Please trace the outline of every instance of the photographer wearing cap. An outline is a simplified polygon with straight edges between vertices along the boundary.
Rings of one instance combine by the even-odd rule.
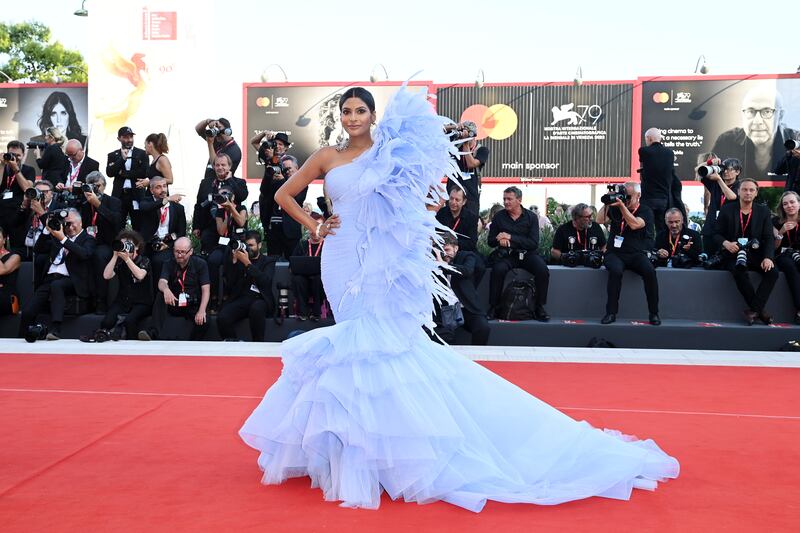
[[[210,283],[207,264],[203,259],[193,256],[191,241],[186,237],[182,237],[176,240],[173,249],[173,259],[164,265],[158,283],[158,288],[162,295],[167,311],[171,316],[182,317],[191,322],[192,326],[190,340],[202,340],[208,328],[206,311],[210,298]],[[159,330],[163,330],[163,317],[158,327]]]
[[[102,274],[105,266],[113,255],[112,244],[118,234],[124,226],[120,199],[105,194],[106,180],[100,171],[93,171],[85,178],[86,182],[82,185],[81,192],[83,197],[79,207],[83,226],[88,234],[96,239],[96,245],[93,258],[93,266],[97,282],[97,305],[96,310],[98,314],[105,313],[108,308],[108,284],[103,281]]]
[[[501,299],[505,277],[513,268],[522,268],[533,275],[535,286],[535,308],[532,313],[537,321],[547,322],[550,318],[544,307],[546,303],[549,283],[549,271],[545,262],[538,253],[540,235],[537,216],[521,205],[522,191],[514,186],[504,189],[503,198],[504,209],[497,212],[492,221],[488,237],[488,245],[495,248],[489,259],[491,264],[490,287],[490,315],[495,315]]]
[[[24,244],[24,228],[17,226],[17,215],[23,200],[24,192],[33,186],[35,178],[35,168],[22,164],[25,152],[25,146],[22,142],[14,140],[7,144],[6,152],[2,154],[3,173],[0,182],[0,224],[6,232],[7,240],[14,250],[22,252]]]
[[[451,179],[447,183],[447,189],[448,193],[455,188],[459,188],[465,191],[466,201],[465,208],[477,218],[480,210],[480,200],[481,186],[480,169],[488,162],[489,152],[488,147],[477,145],[477,125],[471,121],[464,122],[445,126],[445,131],[452,141],[456,141],[459,151],[459,155],[457,159],[460,175],[455,184]]]
[[[554,234],[551,252],[553,260],[560,262],[566,266],[590,266],[597,269],[601,266],[606,247],[606,237],[600,225],[593,222],[594,214],[592,207],[584,203],[578,203],[571,210],[572,221],[566,222],[557,228]]]
[[[725,203],[734,201],[738,199],[739,178],[742,168],[741,162],[735,158],[728,158],[723,161],[713,155],[705,164],[697,167],[696,172],[696,179],[702,182],[709,196],[709,200],[706,210],[705,221],[702,228],[703,244],[705,250],[709,255],[719,252],[714,236],[717,215],[719,210]]]
[[[287,260],[297,246],[302,236],[302,226],[282,209],[274,199],[276,191],[299,169],[298,160],[292,155],[282,155],[279,164],[280,172],[274,172],[267,179],[267,169],[261,184],[259,203],[260,209],[260,217],[264,231],[268,254],[282,257]],[[294,199],[299,205],[303,205],[309,188],[305,187]]]
[[[149,180],[149,194],[144,197],[140,203],[141,235],[145,242],[145,249],[142,253],[150,258],[155,284],[164,264],[171,260],[173,256],[172,247],[177,239],[186,236],[187,228],[187,221],[184,207],[179,203],[185,195],[179,194],[168,195],[168,186],[165,176],[151,176]]]
[[[73,295],[86,299],[92,298],[94,281],[90,267],[95,247],[95,239],[83,230],[80,213],[74,207],[49,214],[43,236],[37,240],[34,252],[44,254],[49,258],[49,265],[30,302],[25,305],[22,314],[19,336],[24,337],[29,327],[35,322],[37,315],[49,309],[51,326],[47,337],[48,341],[60,339],[60,328],[63,321],[67,297]]]
[[[67,139],[57,127],[51,127],[45,129],[45,137],[44,148],[40,142],[28,144],[35,146],[35,153],[36,163],[42,171],[41,178],[52,182],[58,180],[64,173],[68,160],[62,148]]]
[[[152,313],[154,293],[150,260],[142,254],[145,244],[138,232],[125,230],[117,235],[113,245],[113,255],[105,266],[102,275],[106,283],[116,277],[118,281],[118,289],[116,297],[101,322],[100,329],[91,336],[81,337],[81,341],[96,342],[109,339],[120,340],[125,332],[125,339],[132,340],[138,337],[141,340],[149,340],[149,334],[140,334],[142,322]],[[119,315],[125,315],[123,319],[119,320]]]
[[[779,276],[774,263],[775,247],[771,213],[765,205],[754,203],[758,193],[758,184],[754,179],[746,178],[741,181],[739,188],[739,202],[727,202],[720,210],[716,221],[715,234],[716,243],[722,250],[724,268],[730,270],[735,280],[737,288],[742,295],[748,307],[744,312],[746,322],[751,326],[758,319],[767,324],[772,323],[772,318],[764,308]],[[762,276],[758,289],[754,290],[747,271],[759,272]]]
[[[215,177],[215,160],[217,156],[224,154],[228,156],[230,164],[230,169],[231,173],[235,173],[242,159],[242,154],[241,149],[232,136],[232,131],[230,122],[226,118],[222,118],[216,119],[206,119],[199,122],[195,128],[198,135],[206,141],[209,155],[205,174],[206,179]]]
[[[121,218],[123,226],[129,215],[131,220],[131,225],[136,231],[140,231],[140,222],[135,207],[145,194],[147,186],[146,181],[149,159],[146,151],[134,146],[134,133],[130,127],[125,126],[119,129],[117,138],[120,143],[121,148],[108,154],[106,172],[107,176],[113,180],[111,195],[121,201]]]
[[[654,231],[653,211],[648,207],[640,203],[641,189],[637,182],[628,182],[623,185],[609,186],[609,194],[604,195],[601,200],[604,204],[597,214],[597,223],[610,225],[609,243],[604,260],[608,273],[606,315],[601,320],[601,324],[611,324],[616,320],[624,270],[632,270],[642,277],[649,310],[649,322],[653,325],[660,325],[661,321],[658,315],[658,305],[659,301],[656,271],[648,256],[654,245],[653,235]]]
[[[236,339],[235,324],[247,317],[249,321],[252,341],[261,342],[265,337],[266,317],[274,313],[274,305],[272,291],[272,281],[274,276],[276,259],[261,254],[261,238],[258,231],[246,231],[243,241],[236,241],[229,260],[225,262],[223,269],[227,299],[224,303],[217,317],[217,324],[220,336],[223,340]]]
[[[659,266],[679,268],[689,268],[700,265],[701,259],[700,257],[703,251],[700,233],[686,227],[681,211],[676,208],[669,208],[665,215],[666,230],[661,232],[656,236],[655,247]]]

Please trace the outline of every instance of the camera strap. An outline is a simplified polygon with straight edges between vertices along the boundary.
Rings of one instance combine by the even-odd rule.
[[[746,224],[744,221],[744,216],[741,210],[739,211],[740,225],[742,237],[745,237],[745,233],[747,228],[748,227],[753,215],[753,211],[751,210],[750,214],[748,216]]]
[[[620,234],[621,236],[625,229],[625,225],[624,214],[620,225]],[[631,213],[634,217],[639,208],[640,208],[641,204],[639,204]]]
[[[8,177],[7,175],[6,184],[6,190],[10,191],[14,183],[16,174],[15,173],[11,173]]]
[[[70,160],[70,164],[71,170],[67,182],[65,185],[67,187],[71,187],[78,175],[83,162],[85,158],[85,156],[77,166],[73,166],[72,162]]]
[[[95,210],[94,206],[92,206],[91,209],[92,213],[90,226],[96,226],[96,222],[98,217],[98,211]]]

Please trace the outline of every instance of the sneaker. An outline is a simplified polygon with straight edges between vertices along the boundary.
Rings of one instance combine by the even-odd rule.
[[[145,330],[140,330],[138,334],[138,340],[143,341],[151,341],[152,339],[149,333]]]
[[[45,338],[49,341],[59,340],[61,339],[60,332],[56,330],[56,331],[49,331]]]

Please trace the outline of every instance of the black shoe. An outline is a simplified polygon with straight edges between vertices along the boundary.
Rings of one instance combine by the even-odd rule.
[[[765,325],[769,325],[773,323],[773,317],[765,311],[763,309],[758,315],[759,318]]]
[[[752,326],[759,314],[754,311],[748,309],[744,311],[744,313],[745,319],[748,326]]]
[[[601,320],[601,324],[605,325],[610,324],[616,321],[616,315],[613,313],[607,313]]]
[[[542,305],[536,306],[534,313],[534,318],[538,321],[543,322],[547,322],[550,320],[550,316]]]
[[[111,330],[110,335],[110,339],[113,341],[118,341],[122,339],[125,332],[124,328],[120,325],[118,325]]]
[[[658,314],[656,313],[652,313],[650,314],[649,315],[649,320],[650,324],[656,326],[661,325],[661,320]]]
[[[490,321],[498,318],[497,314],[498,314],[497,308],[495,307],[490,307],[486,314],[486,319]]]

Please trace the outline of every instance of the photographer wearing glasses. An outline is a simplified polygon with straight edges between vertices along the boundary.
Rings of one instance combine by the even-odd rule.
[[[35,178],[35,169],[22,163],[25,152],[25,146],[22,142],[14,140],[8,143],[5,151],[2,155],[3,173],[0,182],[0,225],[5,231],[11,248],[21,254],[24,250],[25,229],[17,224],[18,212],[23,201],[24,192],[33,186]]]
[[[215,161],[218,156],[224,154],[228,156],[230,169],[230,173],[235,173],[242,159],[242,154],[241,149],[232,136],[232,131],[230,122],[226,118],[222,118],[216,119],[206,119],[199,122],[195,128],[198,135],[206,141],[209,156],[205,173],[205,178],[213,178],[215,175]]]
[[[593,209],[585,203],[578,203],[571,210],[572,221],[564,223],[555,230],[551,252],[551,257],[565,266],[586,266],[598,269],[602,264],[606,246],[606,237],[600,225],[593,222],[594,214]]]
[[[223,270],[227,297],[217,317],[217,324],[220,336],[224,340],[230,339],[237,340],[235,328],[236,323],[246,318],[249,320],[252,341],[264,342],[266,317],[272,315],[274,311],[272,288],[276,259],[261,254],[261,238],[258,231],[247,231],[242,241],[231,241],[231,257],[225,264]]]
[[[203,340],[208,327],[206,311],[210,298],[210,283],[207,263],[203,260],[193,256],[191,241],[186,237],[176,239],[173,249],[173,259],[164,265],[158,284],[158,288],[161,293],[169,315],[184,318],[192,323],[190,340]],[[163,331],[163,317],[158,326],[159,331]]]
[[[35,321],[38,314],[49,310],[51,327],[47,336],[47,340],[58,340],[61,336],[60,330],[64,315],[67,297],[73,295],[87,299],[92,298],[94,281],[90,267],[95,247],[95,239],[83,230],[80,213],[74,207],[49,214],[44,235],[36,241],[35,253],[49,256],[49,265],[30,302],[23,309],[19,335],[24,338],[29,328]]]
[[[464,121],[463,123],[445,125],[445,132],[451,140],[456,142],[459,150],[457,162],[461,173],[456,183],[448,179],[447,188],[448,193],[454,189],[464,189],[466,197],[465,208],[477,218],[480,210],[480,202],[481,184],[480,171],[487,161],[490,153],[488,148],[477,143],[477,125],[471,121]]]
[[[64,174],[56,180],[55,185],[56,190],[60,192],[65,190],[74,196],[80,198],[81,194],[80,188],[85,182],[86,177],[92,172],[99,171],[99,163],[86,155],[83,147],[80,141],[76,139],[67,140],[65,147],[65,154],[68,159]]]
[[[83,342],[102,342],[106,340],[119,340],[123,337],[131,341],[137,337],[141,340],[149,340],[149,334],[141,330],[142,323],[152,312],[154,295],[151,264],[149,259],[142,254],[145,244],[138,232],[125,230],[119,233],[113,243],[113,255],[105,266],[102,274],[106,283],[116,277],[118,281],[118,291],[116,297],[101,322],[100,329],[93,335],[80,337]],[[120,322],[119,315],[126,315]]]
[[[260,209],[260,217],[264,231],[268,254],[281,257],[287,260],[297,246],[302,236],[302,226],[284,211],[274,199],[276,191],[299,169],[299,161],[292,155],[283,155],[280,159],[280,172],[275,169],[267,176],[267,169],[261,184],[259,203]],[[307,195],[308,187],[306,187],[294,198],[300,206],[304,204]]]
[[[627,269],[635,272],[642,277],[648,305],[650,325],[661,325],[658,309],[659,298],[656,271],[648,256],[654,245],[653,237],[654,231],[653,211],[648,207],[640,203],[641,189],[637,182],[629,182],[622,185],[609,185],[609,193],[600,198],[604,205],[597,214],[597,223],[610,225],[609,242],[604,261],[608,273],[606,315],[601,319],[601,324],[610,324],[616,321],[616,316],[618,312],[623,273]]]
[[[666,230],[661,232],[656,236],[655,247],[659,266],[679,268],[690,268],[700,265],[701,260],[700,256],[703,252],[700,233],[686,227],[681,211],[675,208],[671,208],[665,213]]]
[[[96,245],[93,257],[93,266],[97,283],[97,305],[96,310],[98,314],[106,313],[108,307],[108,283],[103,281],[103,273],[105,266],[113,255],[112,244],[116,237],[123,227],[122,210],[121,201],[117,198],[105,194],[106,182],[105,177],[98,171],[93,171],[85,178],[86,182],[81,187],[80,210],[83,226],[88,234],[96,239]]]
[[[168,187],[166,178],[162,176],[152,176],[149,180],[149,194],[140,201],[141,234],[146,244],[143,254],[148,256],[152,264],[155,284],[164,264],[170,261],[173,256],[172,248],[176,239],[186,236],[187,228],[187,221],[184,207],[179,203],[185,195],[179,194],[168,195]]]
[[[741,163],[738,159],[730,158],[721,161],[713,155],[704,164],[697,167],[696,172],[696,178],[702,182],[709,196],[705,220],[702,228],[703,244],[705,250],[710,256],[719,251],[714,240],[714,233],[718,211],[725,203],[734,201],[738,199],[739,178],[742,168]]]
[[[505,277],[513,268],[522,268],[533,275],[535,286],[535,307],[533,312],[535,320],[547,322],[550,318],[544,307],[546,303],[549,284],[549,271],[545,262],[538,254],[539,236],[538,216],[521,206],[522,190],[513,186],[504,190],[503,197],[504,210],[498,211],[492,220],[487,243],[495,248],[489,259],[491,264],[490,287],[490,316],[496,315],[502,294]]]
[[[715,231],[715,240],[722,250],[723,267],[731,271],[739,291],[742,295],[748,307],[744,312],[746,322],[751,325],[758,319],[767,324],[772,323],[772,318],[764,308],[779,276],[774,264],[775,247],[771,213],[765,205],[754,203],[758,193],[758,184],[754,179],[746,178],[741,181],[739,189],[739,201],[726,203],[719,211]],[[754,290],[747,271],[758,272],[763,276],[757,290]]]

